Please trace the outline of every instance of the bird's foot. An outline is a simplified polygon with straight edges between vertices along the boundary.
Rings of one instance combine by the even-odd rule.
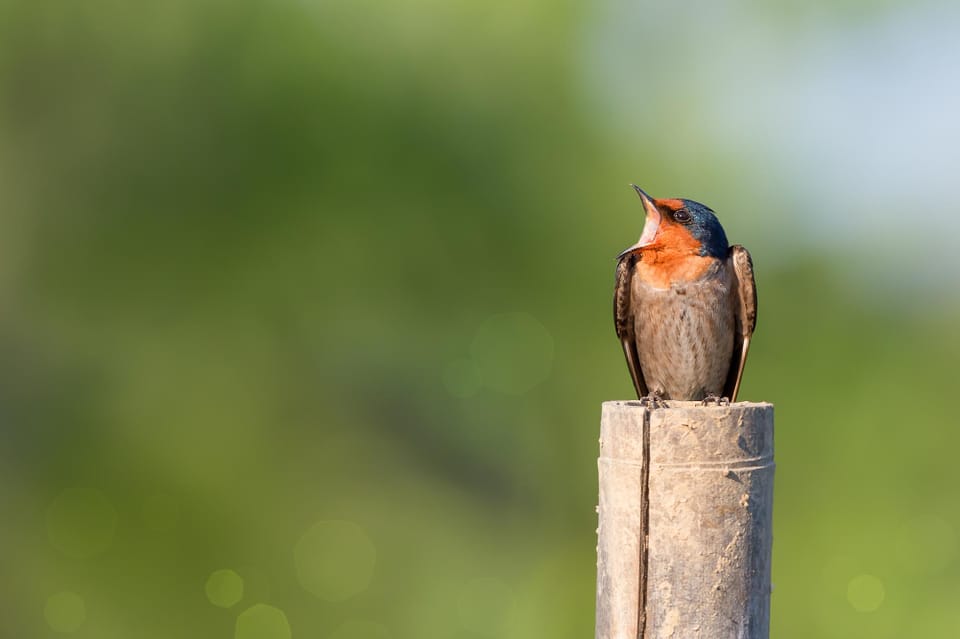
[[[639,399],[640,405],[650,410],[653,410],[659,408],[667,408],[668,406],[662,397],[661,393],[654,391]]]
[[[730,402],[729,398],[713,395],[709,395],[702,400],[701,405],[704,406],[716,405],[717,406],[729,406]]]

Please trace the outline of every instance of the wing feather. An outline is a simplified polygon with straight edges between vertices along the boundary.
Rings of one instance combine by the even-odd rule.
[[[731,402],[735,402],[738,394],[752,335],[755,329],[757,318],[757,297],[752,260],[748,251],[738,244],[730,247],[726,263],[734,275],[734,291],[736,324],[733,355],[723,395],[729,398]]]
[[[641,398],[647,395],[647,390],[640,367],[634,328],[634,309],[631,300],[631,281],[633,276],[636,257],[629,254],[621,258],[617,265],[614,298],[614,320],[616,332],[621,343],[637,396]]]

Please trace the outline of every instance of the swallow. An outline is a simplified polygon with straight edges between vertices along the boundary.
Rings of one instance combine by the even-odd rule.
[[[751,256],[743,246],[729,245],[725,232],[712,209],[688,199],[655,199],[633,184],[647,215],[639,241],[618,255],[614,299],[614,322],[637,395],[645,405],[658,406],[665,399],[726,403],[736,401],[757,316],[757,297]]]

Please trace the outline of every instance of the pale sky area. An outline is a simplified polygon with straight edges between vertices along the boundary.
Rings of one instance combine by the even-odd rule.
[[[660,126],[674,127],[678,146],[691,149],[704,142],[713,152],[756,171],[756,192],[725,194],[729,204],[748,197],[769,213],[750,220],[750,228],[805,251],[812,246],[853,253],[863,265],[880,255],[887,268],[893,268],[892,251],[911,250],[910,270],[895,277],[903,284],[953,282],[960,273],[960,252],[955,248],[960,225],[960,202],[956,195],[960,162],[960,2],[888,3],[885,7],[839,10],[816,3],[786,12],[759,10],[755,2],[696,0],[692,3],[639,4],[628,0],[605,0],[599,7],[584,42],[584,79],[596,101],[593,105],[617,135],[635,135],[638,142]],[[751,182],[747,174],[735,188]]]

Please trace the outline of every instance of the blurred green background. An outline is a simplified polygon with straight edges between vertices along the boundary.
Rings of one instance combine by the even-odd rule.
[[[396,639],[592,637],[594,615],[596,462],[600,401],[631,397],[631,385],[609,317],[615,255],[639,236],[643,218],[630,181],[657,195],[697,198],[716,209],[732,241],[747,245],[756,261],[761,315],[741,397],[777,405],[773,637],[960,637],[957,369],[960,334],[955,176],[960,166],[959,10],[949,2],[745,0],[668,5],[626,2],[198,0],[0,0],[0,636]]]

